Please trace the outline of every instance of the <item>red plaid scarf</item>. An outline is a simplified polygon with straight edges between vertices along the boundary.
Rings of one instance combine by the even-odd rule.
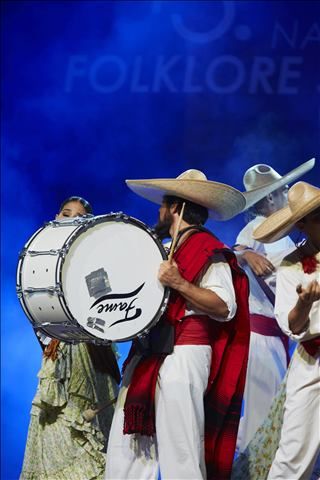
[[[214,253],[223,252],[231,268],[237,303],[237,315],[231,322],[221,323],[213,321],[211,337],[212,357],[211,372],[205,402],[205,442],[207,473],[207,478],[217,480],[229,478],[232,464],[241,409],[241,404],[244,386],[248,352],[250,331],[248,301],[248,281],[244,273],[239,267],[233,253],[211,234],[206,232],[198,232],[188,237],[178,249],[174,256],[182,276],[187,280],[194,283]],[[136,433],[151,435],[155,433],[154,399],[158,372],[166,355],[152,355],[142,359],[135,369],[128,392],[124,410],[125,415],[124,434]],[[178,292],[173,290],[170,299],[168,308],[163,321],[175,322],[183,317],[185,310],[185,300]]]

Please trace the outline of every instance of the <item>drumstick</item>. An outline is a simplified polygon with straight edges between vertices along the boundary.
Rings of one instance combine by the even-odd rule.
[[[117,399],[117,397],[114,398],[110,400],[111,401],[106,402],[95,409],[90,408],[84,411],[82,415],[85,421],[91,422],[95,416],[97,414],[101,412],[101,411],[115,403],[116,403]]]
[[[183,202],[178,222],[174,235],[172,242],[168,259],[169,262],[172,263],[172,259],[175,247],[176,247],[177,239],[183,216],[185,206],[185,202]]]

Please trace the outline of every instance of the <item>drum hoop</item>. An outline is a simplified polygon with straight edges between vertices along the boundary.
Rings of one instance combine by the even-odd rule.
[[[121,212],[117,212],[98,216],[92,218],[87,222],[79,226],[79,228],[73,231],[69,238],[66,240],[65,245],[68,250],[82,232],[88,230],[94,226],[107,221],[122,221],[125,223],[130,223],[145,231],[151,237],[158,247],[164,261],[168,258],[167,252],[159,239],[149,226],[140,220]],[[132,336],[124,338],[112,340],[112,342],[117,342],[119,343],[129,341],[149,330],[157,323],[164,312],[167,306],[170,294],[170,287],[164,287],[164,289],[162,301],[155,315],[148,325]],[[59,273],[59,281],[62,286],[62,276],[63,264],[65,259],[61,257],[61,261]],[[73,320],[75,320],[84,332],[91,333],[83,328],[77,320],[72,315],[67,305],[64,296],[63,297],[64,302]]]
[[[52,327],[52,323],[51,325],[41,326],[35,326],[32,328],[36,331],[38,330],[45,333],[48,337],[54,338],[68,344],[88,343],[88,342],[93,343],[96,345],[107,345],[111,343],[113,343],[109,340],[101,339],[92,335],[91,333],[86,330],[79,324],[76,325],[77,329],[87,337],[90,337],[85,340],[81,339],[75,339],[69,340],[58,336],[52,337],[52,333],[47,330],[47,327]]]
[[[147,224],[137,219],[122,212],[113,213],[88,218],[86,222],[80,222],[65,240],[63,245],[67,252],[80,234],[96,225],[108,221],[122,221],[125,223],[130,223],[145,231],[153,240],[157,245],[164,261],[168,258],[166,250],[157,236]],[[57,294],[60,306],[67,317],[71,325],[76,325],[80,332],[92,339],[93,343],[104,345],[110,343],[111,340],[98,338],[94,336],[80,324],[72,314],[65,299],[62,282],[62,272],[66,256],[59,256],[56,266],[55,276],[56,284],[61,286],[61,295]],[[132,336],[126,338],[112,340],[112,342],[125,342],[147,333],[159,320],[166,308],[168,303],[170,292],[170,287],[164,287],[162,302],[153,318],[148,325]],[[34,329],[41,329],[45,330],[45,327],[37,327],[24,299],[23,293],[19,298],[20,304],[28,317]],[[21,288],[21,280],[22,271],[25,255],[20,254],[17,269],[17,282],[16,289]],[[57,227],[53,222],[46,222],[43,227],[39,228],[24,246],[23,251],[26,251],[34,239],[50,224]],[[77,343],[77,340],[70,341],[63,339],[64,343]],[[71,221],[68,226],[72,225]]]
[[[82,232],[88,230],[97,224],[104,223],[105,220],[110,221],[117,221],[124,220],[124,223],[131,223],[146,231],[152,238],[159,248],[163,259],[166,260],[168,256],[164,247],[159,239],[149,226],[140,220],[137,219],[122,212],[113,213],[92,217],[87,222],[80,225],[75,229],[65,241],[65,245],[68,250]]]

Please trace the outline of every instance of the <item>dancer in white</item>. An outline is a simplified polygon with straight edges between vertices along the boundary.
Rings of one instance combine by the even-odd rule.
[[[320,189],[303,182],[298,182],[288,192],[289,205],[275,213],[263,222],[254,232],[254,238],[259,241],[270,242],[280,239],[295,226],[305,234],[306,241],[284,259],[278,271],[275,312],[278,321],[283,331],[299,344],[291,363],[287,378],[286,397],[283,423],[279,446],[267,480],[309,480],[320,449],[320,284]]]
[[[253,238],[253,232],[267,217],[287,204],[287,197],[288,183],[295,181],[314,166],[313,158],[282,177],[269,165],[257,164],[247,170],[244,175],[243,182],[246,189],[245,195],[247,215],[251,219],[238,235],[235,248],[239,263],[245,270],[248,276],[250,284],[250,295],[249,299],[251,331],[249,357],[245,390],[243,415],[240,421],[237,442],[237,449],[239,453],[243,452],[268,413],[269,409],[287,369],[289,356],[288,351],[288,337],[282,332],[275,319],[274,312],[274,295],[276,283],[276,273],[283,257],[296,247],[288,235],[276,241],[266,245]]]

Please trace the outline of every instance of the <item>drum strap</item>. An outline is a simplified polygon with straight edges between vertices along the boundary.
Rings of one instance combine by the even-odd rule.
[[[108,374],[113,377],[118,384],[120,383],[121,379],[120,371],[118,365],[115,355],[110,345],[95,345],[91,343],[87,343],[86,345],[94,368],[98,371]]]

